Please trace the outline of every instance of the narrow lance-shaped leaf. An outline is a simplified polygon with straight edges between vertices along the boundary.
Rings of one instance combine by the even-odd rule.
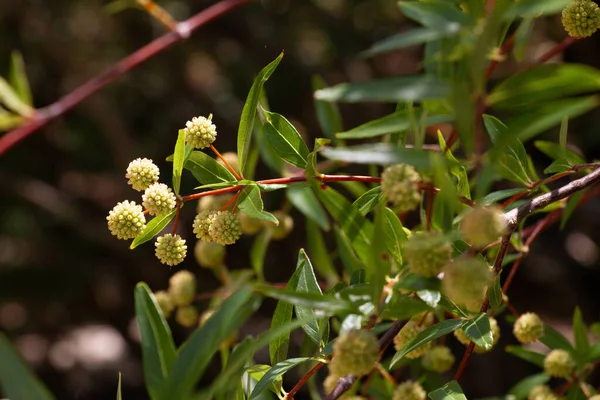
[[[316,223],[311,220],[307,219],[306,223],[307,223],[306,229],[307,233],[307,243],[308,252],[314,262],[315,268],[319,274],[327,279],[328,283],[332,284],[332,285],[339,281],[339,278],[327,249],[325,243],[322,233]]]
[[[133,249],[142,244],[152,239],[162,231],[169,223],[174,217],[177,211],[173,210],[171,213],[164,215],[160,215],[155,217],[147,224],[145,229],[133,240],[130,246],[130,249]]]
[[[528,349],[522,346],[506,346],[506,352],[524,360],[533,364],[543,369],[544,363],[545,355]]]
[[[118,377],[118,384],[117,389],[116,400],[122,400],[121,385],[121,372],[119,372]]]
[[[296,366],[309,360],[309,357],[302,357],[300,358],[292,358],[278,363],[274,365],[266,372],[258,382],[251,393],[249,400],[254,400],[256,399],[276,381],[274,380],[280,379],[283,374]]]
[[[315,194],[310,186],[297,185],[287,187],[286,193],[288,200],[301,212],[312,221],[319,225],[320,228],[327,231],[330,229],[329,219],[323,207],[319,202]]]
[[[0,385],[2,392],[7,398],[14,399],[23,399],[50,400],[54,398],[50,392],[30,369],[26,362],[18,352],[11,344],[8,338],[0,331]]]
[[[587,328],[583,319],[581,311],[579,307],[576,307],[573,316],[573,326],[575,346],[577,357],[580,362],[587,361],[590,347],[588,336]]]
[[[316,100],[315,98],[314,103],[318,122],[322,132],[330,139],[335,140],[334,134],[343,130],[342,123],[342,119],[338,108],[334,103],[322,100]],[[314,92],[327,86],[322,77],[313,74],[312,83],[312,88]]]
[[[467,398],[464,394],[459,384],[455,381],[451,381],[442,387],[435,390],[429,393],[428,397],[433,400],[467,400]]]
[[[173,157],[173,180],[172,178],[173,189],[176,195],[180,194],[179,193],[182,173],[185,160],[186,147],[185,144],[185,130],[179,130],[174,152]]]
[[[143,370],[147,388],[152,399],[160,399],[164,393],[164,388],[169,376],[170,371],[176,357],[175,348],[169,327],[163,316],[149,287],[144,283],[137,283],[134,294],[136,315],[141,336]]]
[[[269,112],[263,109],[266,120],[264,124],[264,134],[268,142],[283,160],[296,167],[302,169],[306,168],[309,149],[296,129],[286,118],[279,114]]]
[[[9,81],[17,94],[22,101],[29,106],[33,106],[32,96],[28,80],[25,69],[25,64],[21,53],[17,51],[13,51],[11,54],[11,63],[9,73]]]
[[[240,171],[243,175],[245,171],[250,144],[256,116],[257,108],[264,84],[269,78],[280,62],[283,56],[282,52],[277,58],[261,70],[254,82],[250,90],[243,108],[239,125],[237,138],[238,160]]]
[[[276,217],[272,214],[263,210],[263,204],[260,189],[255,185],[249,185],[241,191],[238,200],[238,208],[248,216],[254,218],[272,222],[278,226],[279,222]]]
[[[473,341],[476,345],[485,349],[491,349],[493,342],[493,338],[488,315],[485,313],[481,313],[474,318],[466,322],[462,327],[462,329],[466,336]]]
[[[236,180],[235,176],[225,167],[217,162],[215,159],[200,151],[192,151],[185,158],[184,168],[190,171],[199,183],[204,184],[214,184],[230,182],[235,182]],[[166,161],[172,161],[174,157],[169,157]],[[186,146],[186,154],[187,152],[190,146]]]

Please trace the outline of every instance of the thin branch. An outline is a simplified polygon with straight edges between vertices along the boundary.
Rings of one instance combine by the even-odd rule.
[[[173,31],[168,32],[139,49],[123,59],[101,74],[93,78],[47,107],[36,110],[32,118],[26,123],[0,137],[0,156],[15,145],[43,127],[51,121],[64,114],[90,96],[133,68],[176,43],[187,39],[193,31],[234,9],[253,0],[223,0],[186,20],[178,23]]]
[[[599,181],[600,181],[600,169],[596,169],[596,170],[585,176],[579,179],[575,180],[564,186],[552,191],[539,196],[510,211],[505,214],[509,228],[512,230],[526,217],[532,213],[543,208],[556,201],[561,200],[575,193],[593,185]]]

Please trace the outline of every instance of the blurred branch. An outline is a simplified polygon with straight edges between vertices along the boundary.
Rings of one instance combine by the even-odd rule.
[[[138,50],[126,57],[104,72],[88,81],[70,93],[64,96],[49,106],[36,110],[32,118],[23,125],[11,131],[0,137],[0,155],[50,122],[68,111],[90,96],[133,68],[176,43],[187,39],[193,31],[234,9],[253,0],[223,0],[186,20],[178,23],[173,30],[154,40]]]

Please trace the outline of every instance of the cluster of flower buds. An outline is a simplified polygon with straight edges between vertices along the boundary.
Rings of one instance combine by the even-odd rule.
[[[159,291],[154,294],[157,303],[165,318],[169,318],[173,311],[176,310],[175,317],[176,322],[185,327],[192,327],[198,324],[199,320],[198,313],[196,307],[192,304],[195,298],[197,285],[196,277],[190,272],[185,270],[181,270],[173,275],[169,281],[169,287],[167,291]]]

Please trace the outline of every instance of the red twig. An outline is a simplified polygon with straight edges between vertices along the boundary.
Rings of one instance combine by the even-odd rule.
[[[51,121],[65,113],[99,90],[107,85],[117,78],[153,56],[163,51],[175,43],[187,39],[193,31],[237,7],[253,0],[223,0],[186,20],[178,23],[173,31],[168,32],[126,57],[98,76],[93,78],[47,107],[36,110],[32,118],[26,123],[0,137],[0,155],[44,126]]]
[[[514,45],[515,39],[514,33],[503,45],[499,50],[499,56],[503,56],[507,53],[512,50]],[[486,69],[485,80],[486,82],[490,79],[497,66],[500,64],[501,60],[494,60],[490,62],[487,71]]]
[[[322,368],[325,364],[321,362],[317,364],[304,376],[302,378],[288,393],[284,398],[284,400],[293,400],[295,395],[301,388],[318,370]]]
[[[534,62],[524,67],[520,72],[522,72],[532,68],[545,62],[549,60],[553,57],[560,53],[573,44],[581,38],[576,38],[569,36],[561,42],[556,45],[541,56]]]
[[[225,165],[236,178],[236,179],[241,180],[242,178],[237,172],[227,161],[216,148],[215,146],[211,144],[210,147],[211,149],[217,156]]]
[[[177,206],[176,214],[174,218],[174,222],[172,231],[172,235],[175,236],[177,231],[178,224],[180,215],[181,206],[179,203]]]

